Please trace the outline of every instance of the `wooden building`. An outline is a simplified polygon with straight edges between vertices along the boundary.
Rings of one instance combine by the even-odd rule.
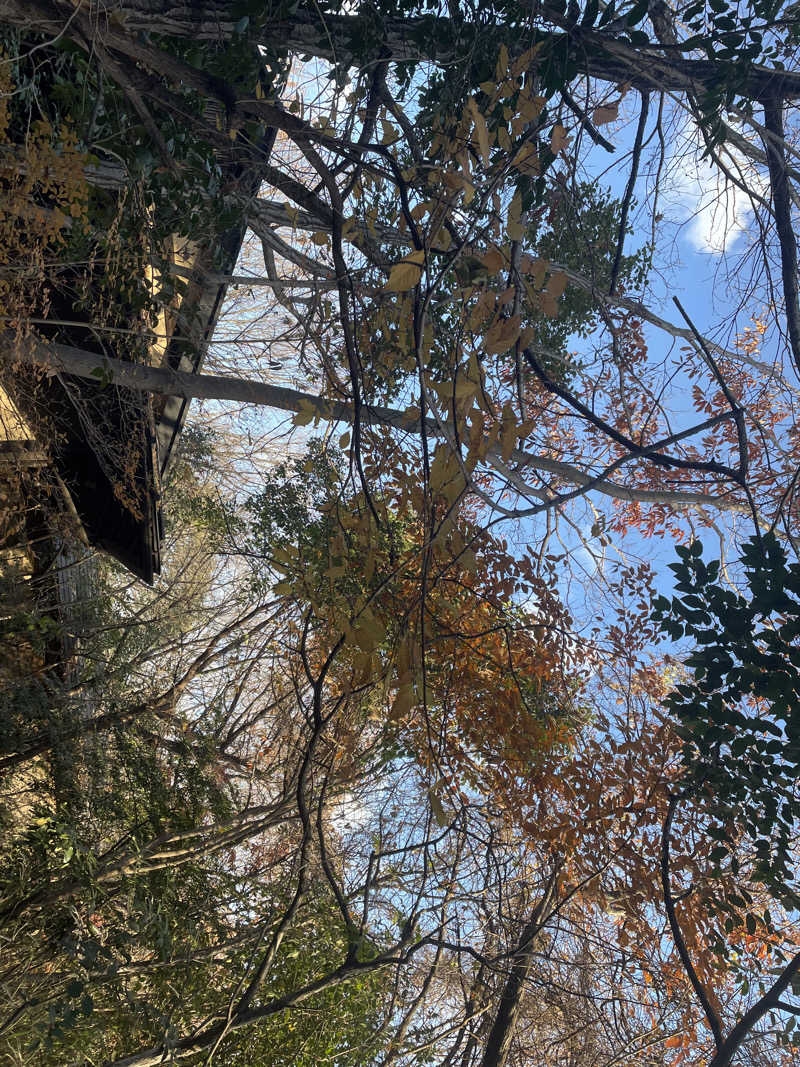
[[[19,465],[37,468],[41,508],[27,507],[29,541],[40,541],[41,529],[31,538],[35,524],[51,524],[58,513],[87,544],[111,554],[135,575],[150,584],[160,572],[163,525],[161,486],[186,418],[188,402],[179,398],[160,397],[61,375],[45,378],[20,369],[0,390],[0,500],[4,478]],[[224,301],[226,288],[218,278],[233,273],[245,233],[242,223],[201,242],[173,239],[166,255],[185,280],[179,295],[163,307],[145,356],[150,363],[196,373],[202,365]],[[110,335],[99,334],[88,317],[84,326],[68,307],[50,309],[53,328],[45,320],[36,331],[81,349],[126,359]],[[225,178],[243,202],[257,195],[260,181],[257,169],[246,169],[232,161]],[[16,539],[0,529],[0,551],[7,550]],[[42,441],[41,414],[46,412],[50,440]],[[262,148],[265,156],[270,152],[274,135],[269,131]],[[16,509],[9,498],[5,511]]]

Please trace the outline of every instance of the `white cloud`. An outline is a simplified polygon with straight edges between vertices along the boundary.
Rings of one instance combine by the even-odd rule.
[[[349,792],[345,792],[335,800],[330,810],[331,821],[335,830],[341,834],[365,829],[375,819],[375,813],[369,806]]]
[[[718,255],[730,250],[740,236],[748,227],[753,214],[753,206],[747,194],[735,184],[729,181],[716,165],[703,157],[697,130],[684,129],[678,139],[680,146],[671,159],[671,179],[668,186],[667,199],[680,219],[687,224],[686,236],[695,250]],[[766,174],[736,148],[725,146],[721,153],[724,163],[729,171],[758,194],[763,195],[768,186]]]

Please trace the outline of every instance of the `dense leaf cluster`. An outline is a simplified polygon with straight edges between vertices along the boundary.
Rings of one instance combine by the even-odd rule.
[[[658,599],[654,610],[663,630],[672,640],[690,638],[693,648],[684,662],[690,678],[676,686],[666,704],[679,721],[684,739],[684,759],[691,778],[690,789],[708,797],[715,824],[709,832],[720,841],[720,859],[742,831],[757,849],[756,877],[780,894],[786,892],[797,875],[791,868],[790,849],[800,808],[800,564],[788,563],[785,550],[773,534],[750,540],[744,547],[742,559],[746,589],[741,592],[722,583],[718,561],[704,563],[700,541],[678,548],[680,560],[671,565],[677,579],[677,597]]]

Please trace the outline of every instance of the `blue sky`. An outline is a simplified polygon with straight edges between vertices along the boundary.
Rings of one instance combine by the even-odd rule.
[[[673,292],[680,297],[697,326],[725,342],[746,324],[747,314],[734,326],[735,297],[724,282],[725,274],[741,248],[746,247],[748,215],[741,193],[721,199],[707,162],[701,161],[699,149],[681,119],[676,119],[667,135],[666,190],[659,201],[658,210],[664,217],[659,226],[657,268],[669,261],[664,273],[654,272],[652,289],[645,302],[675,323],[681,319],[670,299]],[[618,198],[624,193],[638,108],[638,95],[632,92],[622,102],[620,119],[602,130],[618,148],[613,155],[594,147],[585,161],[589,175],[597,174]],[[652,152],[658,142],[653,133],[656,107],[653,103],[647,129],[649,144],[643,153],[641,173],[636,192],[639,208],[631,217],[635,230],[627,246],[629,250],[649,241],[652,212]],[[673,558],[673,542],[668,538],[661,546],[654,540],[644,541],[633,536],[627,538],[627,549],[652,561],[663,580],[671,580],[664,564]],[[291,421],[282,413],[252,412],[246,419],[254,437],[270,436]],[[653,330],[647,334],[655,360],[666,354],[670,340]],[[669,399],[677,414],[684,405],[684,397],[678,392]],[[306,434],[298,433],[292,442],[291,451],[301,451]],[[580,525],[587,533],[593,521],[587,508]],[[595,501],[599,509],[608,513],[611,504],[605,497]],[[680,359],[679,347],[672,346],[671,359]],[[687,420],[694,415],[687,402],[684,409]],[[292,370],[291,358],[280,378]],[[266,332],[275,327],[275,317],[266,328]],[[593,567],[587,555],[585,562],[590,571]],[[712,533],[713,551],[719,547]],[[564,530],[567,543],[574,537]],[[586,342],[576,341],[576,349]]]
[[[718,182],[717,173],[702,156],[701,149],[688,124],[679,115],[665,118],[666,159],[661,174],[661,189],[656,207],[653,195],[653,171],[657,164],[654,155],[659,143],[655,135],[656,106],[654,101],[650,110],[635,197],[638,208],[630,214],[634,232],[627,238],[626,251],[632,251],[651,240],[651,224],[654,208],[663,217],[658,226],[655,266],[645,304],[671,322],[684,325],[671,297],[677,295],[697,328],[727,347],[762,307],[760,302],[749,303],[741,310],[736,285],[728,282],[750,242],[754,220],[746,195],[727,182]],[[625,193],[640,102],[639,95],[631,91],[620,106],[620,119],[601,130],[617,148],[613,155],[595,146],[586,155],[585,166],[589,176],[597,176],[620,200]],[[675,559],[673,538],[644,538],[632,532],[626,536],[623,549],[652,563],[658,592],[671,592],[672,576],[666,565]],[[645,333],[654,361],[670,353],[670,359],[676,366],[681,358],[680,347],[658,330],[646,326]],[[673,389],[668,401],[678,427],[698,420],[683,386]],[[709,557],[720,553],[720,541],[713,529],[698,530]],[[748,178],[760,193],[766,186],[766,175],[750,167]],[[592,571],[590,555],[578,547],[577,535],[573,536],[577,559]],[[731,532],[731,519],[719,515],[718,524],[725,536]],[[596,504],[608,514],[610,501],[599,499]],[[730,164],[745,165],[741,155],[735,152]],[[575,339],[575,350],[592,343]],[[581,528],[586,535],[591,519]]]

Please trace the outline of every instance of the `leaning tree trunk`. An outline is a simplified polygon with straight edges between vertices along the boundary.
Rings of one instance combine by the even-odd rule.
[[[537,905],[524,928],[517,947],[512,956],[512,966],[502,993],[496,1016],[487,1040],[480,1067],[505,1067],[515,1033],[526,985],[534,960],[534,951],[538,934],[551,914],[550,909],[556,885],[555,873],[549,880],[543,896]]]
[[[245,23],[230,0],[123,0],[113,7],[114,31],[121,27],[132,36],[143,33],[208,41],[225,41],[240,33],[300,55],[310,55],[343,65],[372,66],[378,57],[393,63],[427,61],[448,65],[468,59],[475,41],[490,35],[498,47],[505,41],[512,58],[532,45],[531,24],[525,8],[520,4],[520,19],[504,28],[434,16],[384,18],[373,15],[318,15],[311,5],[281,22],[270,18],[261,30],[257,11]],[[690,93],[700,96],[718,86],[726,76],[726,63],[714,60],[685,58],[677,48],[664,49],[658,40],[635,46],[610,28],[596,29],[574,23],[557,4],[544,1],[539,7],[539,24],[555,28],[554,44],[568,38],[582,74],[611,83],[625,83],[646,91]],[[0,21],[53,36],[63,34],[76,10],[72,0],[0,0]],[[800,97],[800,73],[753,66],[739,72],[741,81],[736,90],[750,99],[763,99],[768,95],[791,99]],[[103,25],[111,25],[106,0],[89,0],[80,6],[102,38]],[[370,43],[368,53],[359,42],[366,38]]]
[[[69,346],[28,339],[27,343],[17,344],[11,334],[0,335],[0,362],[38,365],[50,373],[71,375],[106,385],[114,385],[137,391],[185,398],[224,400],[261,406],[301,414],[307,423],[317,418],[327,421],[355,423],[355,409],[351,402],[334,400],[258,381],[189,373],[166,367],[153,367],[105,357]],[[521,472],[530,469],[556,476],[571,484],[620,500],[664,504],[674,507],[696,507],[748,513],[748,505],[738,499],[688,491],[641,489],[587,473],[572,464],[514,448],[506,461],[499,445],[491,444],[487,449],[485,460],[522,492],[549,499],[549,494],[524,482],[521,474],[515,474],[508,465],[513,463]],[[423,424],[416,410],[403,411],[378,405],[362,404],[359,417],[361,425],[392,427],[406,433],[425,433],[447,440],[454,446],[451,424],[446,419],[427,417]]]

